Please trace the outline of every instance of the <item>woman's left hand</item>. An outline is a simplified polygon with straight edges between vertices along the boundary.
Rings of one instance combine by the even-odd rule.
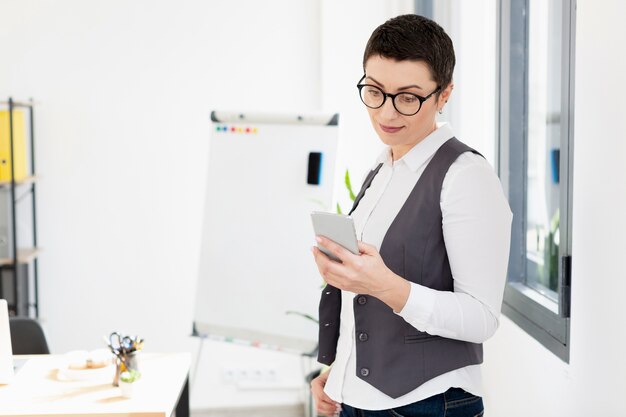
[[[373,246],[362,242],[357,243],[361,255],[356,255],[329,239],[319,236],[317,240],[320,245],[326,248],[342,261],[341,263],[332,260],[317,248],[313,246],[313,253],[319,272],[327,283],[337,288],[359,294],[368,294],[374,296],[387,304],[396,311],[400,311],[406,302],[410,291],[410,283],[392,272],[385,264],[377,249]]]

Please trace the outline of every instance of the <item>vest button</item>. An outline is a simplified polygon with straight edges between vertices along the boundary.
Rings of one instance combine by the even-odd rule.
[[[365,305],[367,302],[367,297],[363,296],[359,296],[357,299],[358,304],[361,305]]]
[[[360,371],[361,376],[366,377],[368,376],[370,371],[369,370],[368,368],[361,368]]]
[[[364,342],[368,340],[368,334],[364,332],[361,332],[358,337],[359,341]]]

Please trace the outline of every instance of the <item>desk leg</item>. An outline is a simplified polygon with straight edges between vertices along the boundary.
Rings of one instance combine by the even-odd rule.
[[[184,386],[179,397],[178,402],[176,406],[175,415],[177,417],[190,417],[189,396],[189,377],[187,376]]]

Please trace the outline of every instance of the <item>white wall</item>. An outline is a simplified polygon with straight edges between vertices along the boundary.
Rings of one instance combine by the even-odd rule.
[[[145,337],[147,351],[194,350],[199,341],[190,339],[195,286],[198,269],[208,147],[209,111],[215,108],[242,110],[310,111],[320,109],[320,83],[319,2],[312,0],[294,2],[286,0],[251,1],[86,1],[78,0],[40,1],[0,0],[0,97],[35,98],[38,169],[41,179],[38,190],[40,245],[45,249],[40,259],[41,312],[52,350],[58,353],[79,348],[94,348],[102,345],[102,336],[116,329]],[[213,406],[231,398],[208,385],[220,360],[245,362],[273,360],[288,374],[293,364],[300,371],[299,358],[274,358],[272,354],[210,343],[202,356],[213,369],[198,375],[199,388],[194,390],[194,404]],[[299,401],[299,391],[266,395],[265,400]]]
[[[449,121],[459,139],[480,152],[493,166],[495,161],[496,85],[496,0],[483,0],[479,2],[458,0],[442,0],[434,2],[434,18],[446,31],[453,41],[456,59],[456,65],[453,78],[454,86],[452,95],[442,114],[439,118],[443,121]]]
[[[397,15],[413,12],[413,0],[369,0],[365,1],[351,0],[338,1],[332,0],[322,0],[321,51],[322,108],[326,111],[337,111],[341,114],[337,169],[338,174],[336,186],[338,200],[344,212],[349,211],[351,204],[343,180],[346,168],[350,173],[354,192],[357,193],[364,177],[374,163],[383,146],[372,127],[365,107],[360,100],[356,86],[363,73],[362,57],[367,41],[374,29],[388,19]]]
[[[626,165],[623,160],[626,150],[620,125],[626,114],[623,99],[626,95],[623,79],[626,69],[626,58],[620,47],[626,33],[622,18],[626,13],[626,4],[618,0],[598,2],[587,0],[577,0],[574,158],[571,349],[569,364],[564,363],[528,336],[509,320],[504,317],[496,336],[486,344],[485,359],[486,404],[489,415],[514,417],[519,416],[624,416],[626,412],[623,396],[626,391],[626,358],[624,354],[626,319],[623,310],[626,282],[620,260],[623,259],[626,204]]]
[[[336,2],[323,0],[215,1],[163,1],[0,0],[0,97],[35,98],[38,170],[39,239],[44,251],[40,259],[40,284],[41,314],[53,352],[102,346],[102,336],[116,330],[145,336],[147,351],[188,350],[196,354],[200,341],[190,338],[195,286],[198,268],[208,146],[209,113],[211,109],[298,111],[342,111],[342,164],[353,169],[355,189],[378,152],[378,144],[354,87],[361,74],[361,54],[372,29],[393,15],[411,11],[411,0],[377,0]],[[304,389],[298,386],[302,372],[310,367],[296,356],[207,341],[202,351],[192,391],[192,408],[294,404],[303,399]],[[238,388],[222,379],[223,368],[258,367],[269,363],[279,373],[278,389]]]

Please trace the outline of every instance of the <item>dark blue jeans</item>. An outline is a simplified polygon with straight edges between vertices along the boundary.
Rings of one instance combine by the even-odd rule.
[[[444,393],[436,395],[415,403],[400,407],[388,410],[372,411],[358,409],[342,403],[342,409],[340,417],[478,417],[483,416],[484,410],[482,398],[471,394],[459,388],[451,388]]]

